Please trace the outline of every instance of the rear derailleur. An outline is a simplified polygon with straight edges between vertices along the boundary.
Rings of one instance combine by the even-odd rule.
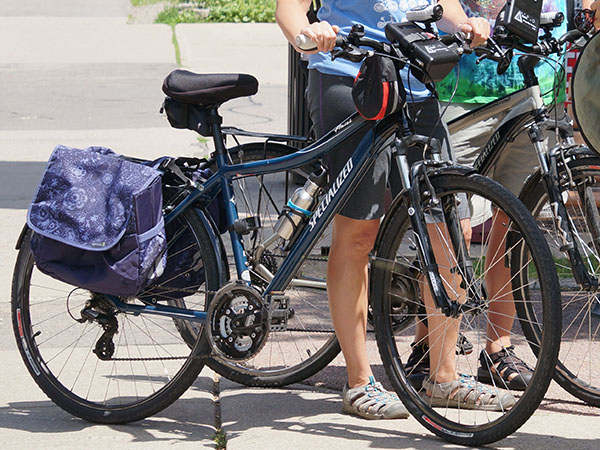
[[[91,299],[86,302],[85,307],[80,311],[81,319],[75,319],[81,323],[89,322],[92,323],[96,322],[101,325],[104,331],[97,342],[93,351],[101,360],[111,360],[114,354],[115,348],[113,340],[114,335],[118,333],[118,323],[115,312],[108,302],[99,297],[93,295]]]

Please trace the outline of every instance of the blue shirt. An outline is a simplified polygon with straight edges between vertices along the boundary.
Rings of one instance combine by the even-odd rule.
[[[348,35],[353,24],[363,24],[365,31],[365,36],[374,40],[389,42],[385,37],[384,26],[389,22],[400,22],[404,20],[408,10],[438,2],[431,0],[323,0],[322,5],[318,12],[318,19],[339,26],[341,35]],[[354,63],[341,58],[332,61],[329,53],[321,53],[310,55],[309,60],[309,68],[314,69],[326,74],[345,76],[355,78],[360,67],[360,63]],[[416,102],[426,100],[431,94],[424,85],[410,75],[407,66],[399,72],[407,93],[407,100]]]

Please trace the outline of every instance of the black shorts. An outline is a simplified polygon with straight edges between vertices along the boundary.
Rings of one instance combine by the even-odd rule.
[[[309,70],[307,97],[310,115],[317,139],[331,130],[349,116],[356,111],[351,94],[353,79],[349,77],[323,74],[315,70]],[[390,175],[391,159],[391,151],[389,148],[382,152],[374,164],[367,173],[339,213],[352,219],[369,220],[381,218],[384,214],[384,201]],[[449,134],[445,122],[439,119],[440,107],[437,99],[431,98],[423,102],[409,104],[411,115],[417,118],[415,125],[416,132],[425,136],[432,136],[440,141],[444,159],[452,155],[449,143]],[[330,152],[325,161],[330,172],[329,179],[334,181],[362,138],[363,134],[354,137],[346,147]],[[423,158],[419,151],[408,155],[410,163]],[[391,174],[395,178],[397,174]]]

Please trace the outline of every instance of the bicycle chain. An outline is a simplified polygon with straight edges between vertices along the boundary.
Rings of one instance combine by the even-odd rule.
[[[333,329],[329,330],[322,330],[324,329],[316,330],[299,329],[293,328],[286,328],[285,331],[299,332],[303,332],[322,333],[333,333],[334,331]]]
[[[170,360],[187,359],[190,357],[188,356],[173,356],[171,357],[159,357],[137,358],[111,358],[107,360],[109,361],[153,361]],[[199,356],[193,356],[192,359],[198,359],[201,357]]]
[[[300,329],[292,328],[288,328],[284,331],[300,332],[304,332],[321,333],[334,333],[334,329],[328,330],[314,330]],[[368,328],[367,333],[374,333],[374,330],[369,329]]]

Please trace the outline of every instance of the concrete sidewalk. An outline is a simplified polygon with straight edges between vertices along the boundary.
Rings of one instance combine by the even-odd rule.
[[[220,378],[206,368],[196,382],[175,404],[149,419],[125,426],[103,426],[86,423],[63,412],[45,397],[30,377],[15,347],[10,318],[10,285],[15,256],[14,245],[25,218],[25,211],[53,146],[60,143],[73,146],[106,145],[121,153],[149,158],[165,155],[205,156],[208,146],[191,131],[172,129],[158,111],[162,101],[161,80],[176,67],[171,28],[164,25],[127,23],[131,12],[128,0],[1,0],[0,5],[0,77],[2,99],[0,107],[0,256],[0,357],[4,387],[0,396],[0,430],[3,448],[162,448],[168,445],[193,448],[214,448],[215,429],[220,423],[227,439],[227,449],[281,448],[294,449],[456,448],[432,436],[412,418],[401,421],[367,421],[341,414],[340,390],[344,380],[343,360],[339,357],[328,367],[305,383],[282,389],[250,389]],[[184,68],[199,72],[244,72],[254,74],[262,84],[257,96],[234,100],[221,109],[227,124],[263,131],[285,132],[287,103],[287,44],[274,24],[214,24],[208,25],[180,25],[175,28]],[[574,400],[553,384],[543,407],[514,435],[496,444],[497,448],[595,449],[600,435],[600,411]],[[377,378],[386,379],[372,338],[368,344]]]

